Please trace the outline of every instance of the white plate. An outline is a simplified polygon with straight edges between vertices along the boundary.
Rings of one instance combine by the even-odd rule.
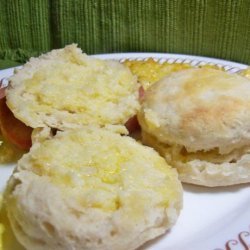
[[[140,250],[216,250],[234,250],[241,250],[250,249],[250,185],[240,185],[232,187],[220,188],[208,188],[189,185],[184,185],[184,207],[178,220],[176,225],[166,234],[140,248]],[[193,65],[208,64],[215,64],[223,67],[229,72],[234,73],[246,68],[247,66],[242,64],[221,60],[210,58],[171,54],[149,53],[125,53],[121,54],[115,54],[95,55],[95,57],[106,59],[113,59],[122,61],[125,59],[131,59],[142,60],[151,57],[162,62],[166,61],[170,62],[189,63]],[[0,191],[4,188],[5,184],[13,169],[13,165],[5,166],[0,167]],[[7,77],[13,74],[13,68],[0,71],[0,79]]]

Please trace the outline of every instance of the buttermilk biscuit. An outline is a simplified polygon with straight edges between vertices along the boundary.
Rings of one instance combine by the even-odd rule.
[[[146,92],[141,110],[139,113],[138,118],[143,130],[143,139],[145,143],[154,147],[164,156],[168,163],[173,165],[179,171],[181,180],[187,182],[210,186],[229,185],[233,184],[250,182],[250,80],[239,75],[231,74],[218,70],[202,68],[204,69],[190,69],[181,71],[173,74],[163,79],[154,85]]]
[[[10,222],[17,238],[27,250],[51,250],[72,249],[79,250],[86,249],[93,250],[97,249],[104,250],[124,250],[135,249],[147,241],[163,233],[175,223],[182,205],[182,189],[175,169],[168,166],[163,158],[151,148],[143,146],[130,138],[119,135],[107,130],[91,127],[81,129],[58,132],[54,138],[34,143],[29,153],[23,156],[9,182],[4,199]]]
[[[136,78],[127,67],[118,62],[101,60],[90,57],[84,54],[75,44],[67,46],[63,49],[54,50],[37,58],[33,58],[27,63],[10,78],[10,83],[6,92],[7,104],[16,117],[24,123],[32,128],[48,126],[61,129],[77,127],[87,124],[96,124],[102,126],[108,124],[123,124],[132,116],[136,113],[139,108],[138,93],[139,86]]]

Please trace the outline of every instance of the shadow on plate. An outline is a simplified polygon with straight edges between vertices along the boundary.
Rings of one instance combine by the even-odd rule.
[[[162,235],[159,236],[145,243],[140,247],[135,250],[149,250],[153,247],[156,247],[157,242],[162,240],[163,238],[167,237],[167,235],[171,233],[171,229],[170,228],[167,232]]]
[[[183,187],[184,191],[191,193],[197,193],[195,194],[204,193],[212,193],[210,194],[217,193],[230,193],[237,192],[248,187],[249,189],[250,185],[249,183],[246,184],[240,184],[231,186],[221,187],[206,187],[190,184],[183,184]]]

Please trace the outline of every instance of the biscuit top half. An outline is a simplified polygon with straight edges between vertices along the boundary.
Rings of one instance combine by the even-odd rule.
[[[102,126],[109,124],[118,125],[123,124],[139,110],[138,91],[139,85],[136,78],[127,67],[116,61],[107,61],[89,57],[73,44],[68,46],[63,49],[54,50],[37,58],[33,58],[20,69],[10,78],[10,82],[7,92],[7,104],[17,118],[27,125],[34,128],[47,126],[61,129],[77,127],[88,124],[96,124]]]
[[[250,80],[237,74],[231,74],[218,70],[206,68],[193,68],[174,73],[155,84],[146,92],[139,118],[140,123],[144,131],[154,136],[161,142],[171,145],[183,145],[189,152],[206,151],[213,149],[218,149],[218,152],[222,154],[231,152],[232,150],[250,145]]]

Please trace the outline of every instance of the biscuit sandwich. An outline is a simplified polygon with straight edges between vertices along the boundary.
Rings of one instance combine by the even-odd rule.
[[[129,250],[135,249],[144,243],[166,232],[176,221],[182,206],[182,188],[176,170],[168,166],[164,159],[151,148],[143,146],[131,138],[117,134],[103,128],[89,126],[84,128],[57,132],[55,136],[33,144],[29,153],[23,156],[9,181],[4,197],[4,203],[13,230],[20,243],[28,250],[66,250],[71,249],[80,250]]]
[[[139,122],[142,128],[142,135],[144,143],[153,147],[166,159],[167,163],[173,166],[178,170],[181,180],[184,182],[207,186],[224,186],[250,182],[250,81],[245,77],[236,74],[232,74],[211,68],[193,68],[173,73],[153,85],[146,91],[141,109],[138,115]]]

